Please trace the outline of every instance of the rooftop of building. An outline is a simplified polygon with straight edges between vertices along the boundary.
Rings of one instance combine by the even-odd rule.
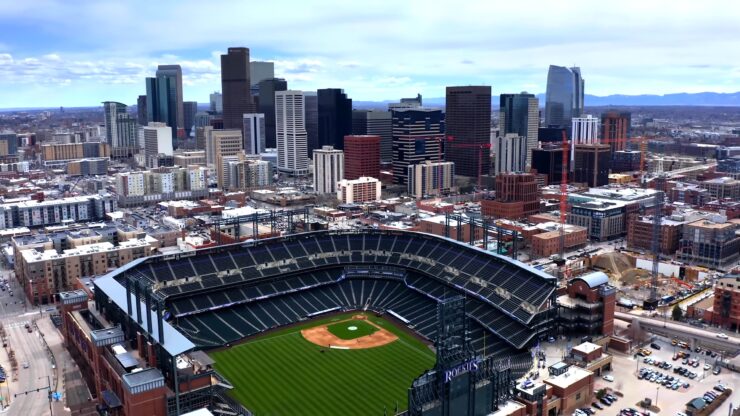
[[[602,199],[605,199],[617,201],[629,202],[636,201],[647,198],[652,198],[658,191],[651,189],[646,189],[634,187],[620,186],[615,186],[610,186],[594,188],[589,188],[589,190],[581,195]]]
[[[594,374],[590,371],[586,370],[576,366],[570,366],[566,372],[557,376],[546,379],[544,382],[551,385],[564,389],[572,385],[577,382],[587,378]]]
[[[688,223],[689,226],[697,228],[712,229],[722,229],[733,228],[737,227],[737,224],[730,222],[725,222],[721,223],[703,219],[701,219],[696,221]]]
[[[0,208],[9,208],[13,206],[20,208],[26,208],[41,207],[65,204],[84,203],[88,202],[92,199],[99,199],[103,197],[111,195],[96,195],[73,196],[56,199],[51,199],[40,201],[30,199],[26,199],[0,204]]]
[[[602,348],[602,346],[589,342],[585,342],[583,343],[578,345],[574,347],[573,347],[572,351],[587,355],[595,351],[603,349]]]
[[[729,185],[735,185],[740,184],[740,180],[735,179],[731,177],[717,177],[719,178],[715,178],[707,180],[700,182],[703,184],[708,184]]]

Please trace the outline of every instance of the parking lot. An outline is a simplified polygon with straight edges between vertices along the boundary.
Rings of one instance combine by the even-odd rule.
[[[601,414],[617,414],[618,409],[628,407],[639,408],[639,403],[646,397],[657,403],[660,415],[677,415],[685,411],[685,404],[694,398],[701,397],[707,392],[719,393],[713,389],[719,384],[733,390],[733,394],[716,410],[716,414],[726,414],[731,402],[737,404],[740,400],[740,394],[737,390],[740,386],[740,375],[723,368],[719,374],[712,374],[715,357],[707,356],[705,351],[699,352],[691,351],[685,362],[683,358],[672,359],[678,351],[690,352],[686,349],[671,345],[671,339],[656,339],[655,343],[660,346],[660,350],[647,346],[651,353],[648,357],[626,355],[613,352],[613,370],[607,374],[614,378],[611,382],[601,378],[596,381],[596,389],[607,387],[621,392],[624,396],[608,410],[604,410]],[[662,384],[658,384],[662,376],[663,380]],[[642,372],[644,378],[639,378]]]

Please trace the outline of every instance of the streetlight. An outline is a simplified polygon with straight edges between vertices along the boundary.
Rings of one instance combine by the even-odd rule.
[[[657,386],[656,389],[656,395],[655,406],[657,409],[658,404],[658,400],[659,386]]]

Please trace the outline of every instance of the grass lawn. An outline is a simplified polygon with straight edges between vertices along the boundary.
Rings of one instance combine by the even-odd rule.
[[[368,323],[364,320],[350,320],[342,322],[328,325],[327,328],[330,333],[343,340],[349,340],[366,336],[378,331],[378,328]]]
[[[407,408],[407,390],[414,378],[433,366],[435,361],[434,353],[425,345],[384,319],[368,315],[371,321],[399,336],[397,341],[380,347],[358,350],[343,350],[323,348],[307,341],[301,335],[299,330],[350,318],[357,313],[347,313],[304,323],[290,328],[280,329],[240,345],[211,354],[218,372],[226,377],[235,387],[232,396],[258,415],[348,415],[367,416],[383,414],[384,406],[390,415],[395,409],[396,403],[402,411]]]

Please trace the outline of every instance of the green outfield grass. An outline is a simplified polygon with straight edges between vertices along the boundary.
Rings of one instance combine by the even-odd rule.
[[[327,329],[330,333],[343,340],[350,340],[372,334],[379,329],[363,320],[353,320],[355,319],[328,325],[327,324]]]
[[[211,354],[218,372],[227,378],[234,386],[232,396],[258,415],[338,415],[382,415],[385,406],[391,415],[397,403],[402,410],[407,408],[407,390],[414,378],[433,366],[435,361],[434,353],[424,344],[384,319],[368,315],[371,321],[397,335],[400,339],[384,346],[359,350],[347,350],[327,349],[306,341],[299,330],[350,318],[355,314],[350,313],[311,321],[294,327],[275,331],[240,345]]]

